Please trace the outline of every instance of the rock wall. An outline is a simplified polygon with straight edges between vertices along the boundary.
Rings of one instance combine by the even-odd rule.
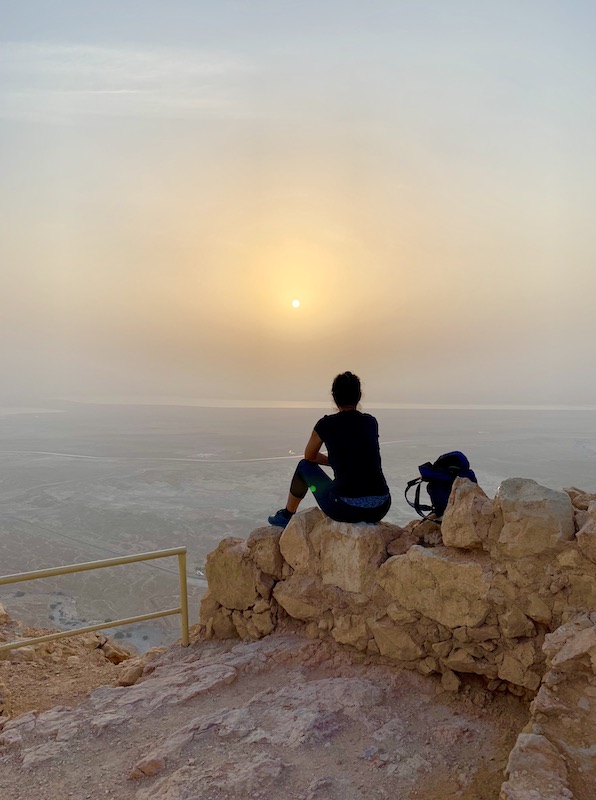
[[[573,488],[555,492],[531,480],[514,478],[503,482],[492,500],[475,484],[461,478],[455,482],[441,527],[431,522],[412,522],[403,529],[390,524],[350,525],[329,520],[316,508],[295,516],[284,531],[274,527],[256,529],[247,540],[225,539],[208,557],[206,570],[210,588],[202,603],[200,619],[207,637],[259,639],[291,619],[301,622],[311,638],[332,639],[372,660],[398,664],[426,675],[439,674],[445,690],[458,691],[464,673],[480,676],[490,691],[507,691],[532,698],[531,717],[510,755],[500,800],[592,800],[596,791],[596,519],[596,495]]]
[[[531,719],[518,738],[507,765],[507,780],[501,788],[501,800],[571,800],[575,798],[593,798],[596,794],[596,613],[580,616],[545,637],[544,649],[548,668],[538,692],[530,707]]]
[[[503,482],[492,500],[478,486],[465,479],[456,480],[441,528],[430,522],[411,522],[405,529],[386,523],[375,525],[337,523],[314,508],[295,516],[285,530],[269,527],[256,529],[247,540],[225,538],[208,557],[206,567],[209,589],[201,605],[201,621],[209,637],[256,639],[268,634],[288,617],[301,621],[310,637],[333,638],[337,643],[426,674],[439,673],[445,688],[457,690],[462,672],[483,676],[490,690],[508,689],[516,694],[536,694],[546,667],[542,647],[547,635],[577,614],[596,610],[596,496],[574,489],[556,492],[531,480],[514,478]]]

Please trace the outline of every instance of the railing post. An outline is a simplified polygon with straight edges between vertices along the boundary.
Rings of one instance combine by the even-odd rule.
[[[182,642],[183,646],[189,646],[189,628],[188,605],[187,584],[186,561],[186,551],[178,555],[179,566],[180,602],[181,614]]]

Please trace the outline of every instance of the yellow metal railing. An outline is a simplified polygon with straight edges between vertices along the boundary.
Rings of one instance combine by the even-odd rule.
[[[186,570],[186,546],[164,550],[64,566],[8,575],[0,578],[0,586],[42,578],[93,570],[101,568],[174,556],[178,556],[180,603],[179,607],[85,627],[7,643],[0,644],[0,652],[39,643],[123,625],[177,614],[181,614],[182,644],[188,647],[189,639],[188,603]]]

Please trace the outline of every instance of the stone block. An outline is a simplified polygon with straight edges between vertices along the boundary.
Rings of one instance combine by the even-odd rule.
[[[527,636],[531,636],[535,631],[533,623],[520,609],[515,606],[511,606],[498,616],[499,626],[503,634],[507,638],[515,638]]]
[[[275,625],[270,611],[264,611],[260,613],[252,613],[251,620],[256,629],[261,636],[266,636],[273,632]]]
[[[200,606],[199,620],[202,624],[206,625],[208,621],[213,618],[213,617],[221,606],[221,605],[214,597],[212,592],[208,589],[201,599]]]
[[[444,668],[441,678],[441,682],[442,688],[446,691],[454,693],[458,692],[461,685],[461,681],[455,673],[451,670],[447,668]]]
[[[592,656],[596,658],[596,627],[586,627],[588,628],[571,633],[555,655],[552,657],[551,666],[556,669],[565,671],[570,670],[577,669],[579,665],[573,662],[585,661],[587,666],[590,662]]]
[[[511,683],[532,690],[536,690],[540,683],[540,675],[538,671],[538,656],[531,641],[528,641],[518,645],[510,650],[504,653],[502,660],[498,668],[498,677]]]
[[[444,546],[466,549],[481,548],[484,541],[491,541],[497,538],[502,524],[501,514],[497,513],[492,500],[490,500],[480,486],[465,478],[457,478],[453,485],[448,504],[443,517],[441,528],[443,542]]]
[[[323,587],[319,578],[307,576],[296,573],[289,578],[276,584],[273,591],[274,598],[285,611],[293,618],[306,621],[319,620],[333,605]]]
[[[516,744],[510,754],[506,772],[508,780],[501,788],[501,800],[556,800],[572,800],[573,796],[567,786],[567,770],[564,760],[555,746],[544,736],[532,733],[523,733],[518,736]]]
[[[237,638],[238,634],[237,630],[232,620],[232,616],[229,610],[220,607],[211,619],[211,629],[214,637],[221,640]]]
[[[342,523],[326,520],[320,540],[320,561],[321,577],[324,584],[334,585],[347,592],[366,594],[370,596],[375,582],[378,567],[386,558],[386,545],[381,525],[354,524]]]
[[[418,612],[450,628],[467,626],[474,627],[483,623],[489,609],[488,595],[490,587],[491,573],[485,554],[467,555],[443,548],[429,549],[414,545],[405,555],[391,557],[378,570],[378,582],[387,594],[407,609]]]
[[[524,597],[520,597],[520,606],[524,613],[534,621],[547,625],[551,622],[552,616],[552,610],[545,601],[535,591]]]
[[[403,531],[397,538],[390,540],[387,546],[387,553],[389,556],[400,555],[408,551],[411,546],[419,543],[419,537],[415,532],[410,533]]]
[[[587,492],[576,487],[571,487],[569,488],[564,488],[563,491],[568,494],[575,509],[582,511],[586,511],[589,509],[590,503],[596,501],[596,494]]]
[[[322,525],[318,524],[328,519],[317,507],[301,513],[296,513],[282,533],[279,540],[280,552],[287,563],[297,574],[320,575],[320,543]]]
[[[568,607],[580,611],[586,611],[588,612],[596,610],[596,571],[591,571],[587,573],[571,574],[567,575],[567,584],[568,588],[567,603]]]
[[[451,670],[458,672],[465,672],[476,673],[476,667],[474,657],[465,650],[461,648],[454,648],[450,653],[442,662]]]
[[[596,564],[596,518],[589,516],[581,529],[577,532],[577,543],[579,548],[585,557],[590,560],[593,564]]]
[[[432,644],[432,648],[439,658],[445,659],[451,651],[453,647],[453,643],[450,639],[446,641],[444,641]]]
[[[381,620],[376,621],[370,620],[367,622],[381,655],[400,661],[413,661],[419,659],[424,655],[423,651],[420,647],[404,629],[399,627],[392,622],[389,618],[386,617]]]
[[[270,526],[255,529],[249,536],[247,540],[247,545],[250,552],[251,558],[255,563],[263,572],[272,576],[278,580],[282,579],[283,575],[283,565],[284,561],[280,549],[280,540],[282,533],[282,529]]]
[[[250,552],[244,540],[230,537],[222,540],[216,549],[208,555],[205,569],[210,591],[217,602],[226,608],[242,610],[252,607],[258,600],[257,584],[260,571],[250,558]]]
[[[575,534],[573,507],[568,494],[545,487],[530,479],[513,478],[502,481],[495,498],[495,504],[501,510],[503,517],[503,525],[497,543],[499,551],[507,557],[517,559],[559,551],[565,543],[572,540]]]
[[[6,716],[6,717],[10,716],[11,710],[11,694],[8,687],[2,679],[0,679],[0,715]]]
[[[370,634],[364,618],[358,615],[344,614],[338,614],[335,619],[335,623],[331,633],[332,636],[338,643],[352,646],[359,650],[363,650],[367,649]]]

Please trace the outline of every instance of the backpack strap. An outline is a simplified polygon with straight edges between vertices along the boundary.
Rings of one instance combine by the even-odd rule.
[[[424,520],[427,514],[433,511],[432,506],[420,503],[420,497],[421,485],[425,478],[419,477],[408,482],[404,495],[407,502]],[[413,486],[416,486],[416,489],[413,502],[408,498],[408,493]]]

